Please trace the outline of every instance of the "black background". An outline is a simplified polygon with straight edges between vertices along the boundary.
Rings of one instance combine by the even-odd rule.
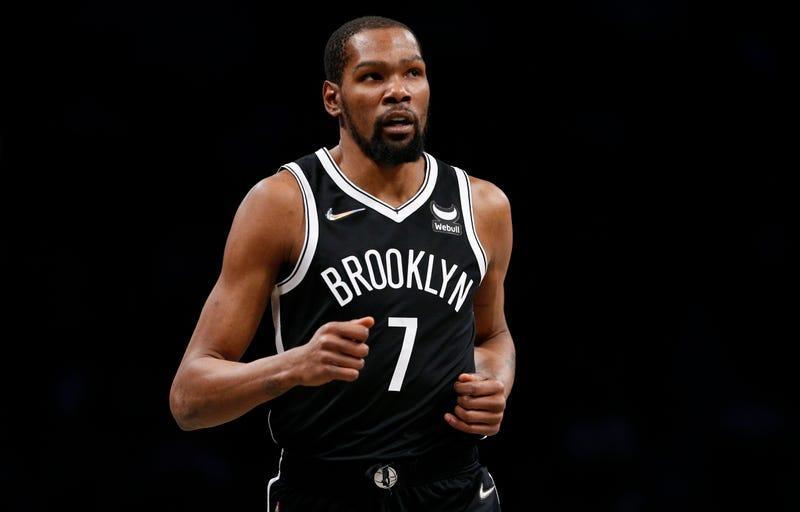
[[[4,54],[1,151],[10,315],[3,374],[6,405],[2,443],[3,510],[52,510],[73,505],[83,510],[263,510],[266,481],[277,469],[277,451],[266,428],[266,405],[217,428],[183,433],[169,414],[168,389],[202,307],[217,277],[230,221],[247,190],[284,163],[339,140],[336,126],[321,107],[322,53],[328,35],[343,22],[366,13],[392,17],[411,25],[421,41],[432,90],[429,152],[501,187],[511,200],[515,240],[507,282],[507,317],[518,351],[517,379],[501,434],[483,442],[483,457],[497,481],[505,510],[800,510],[795,363],[790,347],[796,342],[788,263],[796,238],[787,220],[794,189],[789,187],[788,16],[763,3],[705,9],[670,0],[605,0],[513,7],[499,3],[324,5],[171,2],[97,2],[5,8],[1,17]],[[261,357],[273,342],[267,314],[243,361]]]

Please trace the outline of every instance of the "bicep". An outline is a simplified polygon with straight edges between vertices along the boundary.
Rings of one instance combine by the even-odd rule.
[[[497,333],[508,329],[505,316],[504,303],[504,283],[510,260],[513,240],[510,205],[507,198],[502,192],[495,188],[490,198],[484,198],[484,205],[482,209],[482,219],[478,219],[479,228],[483,226],[484,238],[490,251],[491,256],[487,271],[476,293],[473,304],[476,324],[476,343],[489,338]]]
[[[222,273],[215,284],[204,305],[188,347],[186,354],[190,357],[211,356],[227,360],[238,361],[246,350],[257,328],[265,309],[271,284],[267,271],[252,269],[237,273]]]
[[[209,356],[235,361],[239,360],[249,345],[257,329],[269,300],[271,290],[274,285],[278,269],[289,253],[289,243],[286,234],[289,230],[278,229],[292,221],[291,216],[297,212],[286,204],[286,193],[279,197],[279,187],[264,183],[271,177],[252,188],[236,211],[225,245],[221,272],[203,307],[186,351],[186,358]]]
[[[489,270],[476,294],[474,301],[474,309],[476,328],[476,343],[479,344],[483,340],[490,338],[495,334],[507,329],[506,321],[504,311],[504,286],[501,278],[496,271]]]

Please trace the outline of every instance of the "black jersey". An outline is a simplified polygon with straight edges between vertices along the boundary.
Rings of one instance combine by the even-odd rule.
[[[333,381],[318,387],[297,386],[270,402],[269,424],[273,440],[289,453],[335,460],[412,457],[449,444],[474,441],[480,437],[455,430],[444,421],[445,412],[452,412],[458,398],[452,386],[461,372],[474,372],[475,325],[472,301],[486,271],[486,257],[474,227],[468,174],[424,152],[425,170],[423,185],[404,205],[393,207],[357,187],[337,165],[325,147],[283,166],[294,175],[301,187],[305,214],[305,241],[297,263],[276,283],[271,299],[277,353],[305,344],[323,323],[374,316],[375,322],[366,341],[371,348],[356,382]]]

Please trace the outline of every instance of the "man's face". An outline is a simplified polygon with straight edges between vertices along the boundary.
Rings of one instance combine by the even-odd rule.
[[[422,155],[428,112],[430,93],[425,64],[416,41],[411,33],[401,28],[368,29],[354,35],[348,43],[348,60],[343,71],[341,90],[342,110],[345,126],[364,153],[378,163],[394,165],[405,162],[415,161]]]

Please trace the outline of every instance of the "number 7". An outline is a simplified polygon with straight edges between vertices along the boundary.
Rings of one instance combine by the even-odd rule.
[[[405,327],[405,332],[403,342],[398,361],[389,387],[389,391],[400,391],[410,360],[411,354],[413,350],[418,323],[416,317],[388,317],[388,327]]]

